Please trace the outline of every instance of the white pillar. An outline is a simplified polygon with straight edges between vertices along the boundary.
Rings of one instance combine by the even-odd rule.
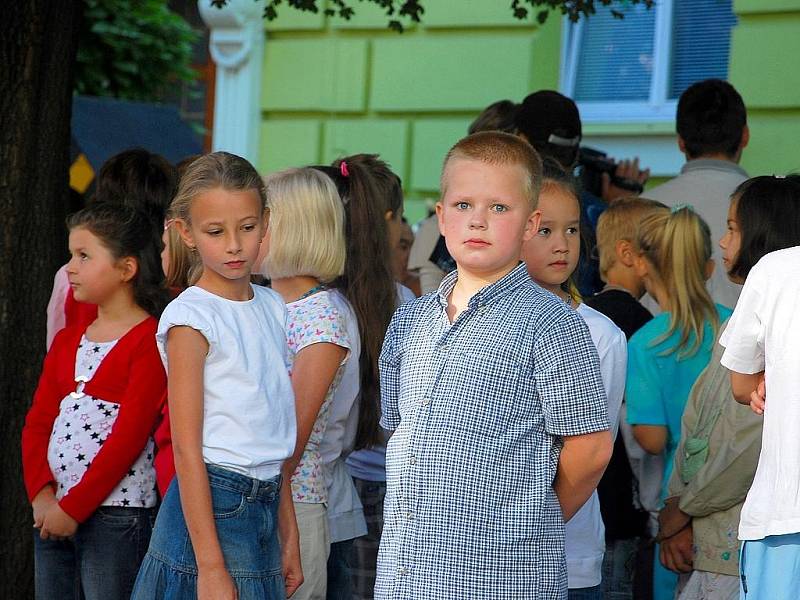
[[[227,151],[241,156],[254,163],[257,159],[260,118],[260,88],[265,35],[263,18],[264,0],[228,0],[222,10],[212,6],[210,0],[198,0],[199,13],[210,30],[210,54],[216,65],[214,120],[212,136],[212,149]]]

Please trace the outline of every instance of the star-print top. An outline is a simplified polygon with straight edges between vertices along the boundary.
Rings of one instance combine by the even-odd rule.
[[[75,484],[79,482],[108,436],[116,420],[120,405],[94,396],[82,395],[78,392],[69,394],[61,401],[59,414],[54,423],[48,449],[48,461],[57,485],[56,498],[60,500]],[[157,500],[155,488],[155,471],[153,466],[154,448],[153,438],[149,438],[144,449],[126,474],[102,504],[108,506],[153,507]],[[75,369],[76,380],[82,376],[89,382],[103,360],[116,344],[117,340],[106,342],[91,342],[83,335],[76,354]]]
[[[132,328],[110,348],[84,344],[85,326],[68,326],[57,334],[45,359],[42,372],[22,433],[22,462],[27,497],[31,502],[48,485],[59,497],[59,507],[80,523],[86,521],[101,505],[119,500],[120,505],[127,499],[131,506],[149,504],[151,484],[145,484],[141,493],[121,483],[142,479],[142,454],[145,462],[152,460],[152,437],[166,399],[167,386],[166,375],[155,341],[157,319],[148,317]],[[102,360],[90,358],[92,354],[105,356]]]
[[[304,348],[316,343],[333,343],[348,350],[348,354],[342,362],[330,386],[316,419],[311,433],[300,461],[291,479],[293,501],[303,503],[327,503],[328,497],[319,449],[328,421],[331,401],[341,380],[344,365],[349,356],[350,343],[346,329],[346,323],[341,314],[336,308],[330,295],[326,290],[287,304],[288,315],[287,340],[289,351],[289,370],[290,376],[296,356]]]

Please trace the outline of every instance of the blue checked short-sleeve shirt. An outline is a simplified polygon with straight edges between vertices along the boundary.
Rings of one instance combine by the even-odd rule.
[[[531,282],[523,263],[503,278],[477,292],[452,325],[446,314],[447,300],[457,280],[457,272],[445,277],[438,292],[401,306],[392,319],[380,359],[383,427],[394,431],[387,448],[387,490],[375,596],[381,599],[565,599],[567,590],[563,519],[553,485],[563,436],[581,435],[610,428],[597,354],[584,321],[560,299]]]

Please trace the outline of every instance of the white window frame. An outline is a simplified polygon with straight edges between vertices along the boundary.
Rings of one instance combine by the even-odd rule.
[[[661,0],[648,10],[656,11],[655,16],[653,54],[653,72],[650,84],[649,99],[645,101],[587,101],[577,102],[583,123],[674,122],[677,105],[677,100],[668,98],[670,61],[672,46],[673,12],[673,0]],[[564,17],[562,21],[560,80],[560,89],[563,94],[574,98],[574,94],[580,53],[580,44],[586,20],[582,18],[578,23],[573,23]]]

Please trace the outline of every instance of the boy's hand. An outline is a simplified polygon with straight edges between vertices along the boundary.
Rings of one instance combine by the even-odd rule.
[[[33,526],[37,529],[41,529],[45,518],[48,513],[57,503],[52,487],[48,484],[40,491],[32,501],[33,517],[34,522]]]
[[[693,547],[693,530],[691,524],[675,535],[660,542],[660,561],[667,569],[679,573],[687,573],[692,571],[693,559],[694,552]]]
[[[765,390],[765,380],[762,378],[756,389],[751,393],[750,406],[752,411],[758,415],[763,415],[765,408],[766,391]]]
[[[299,540],[292,543],[288,543],[283,545],[282,552],[282,572],[284,577],[286,594],[287,598],[290,598],[302,584],[304,579],[302,571],[299,546]]]
[[[78,529],[78,522],[66,513],[63,510],[57,503],[45,515],[41,529],[40,537],[43,539],[52,539],[61,540],[72,537]]]

